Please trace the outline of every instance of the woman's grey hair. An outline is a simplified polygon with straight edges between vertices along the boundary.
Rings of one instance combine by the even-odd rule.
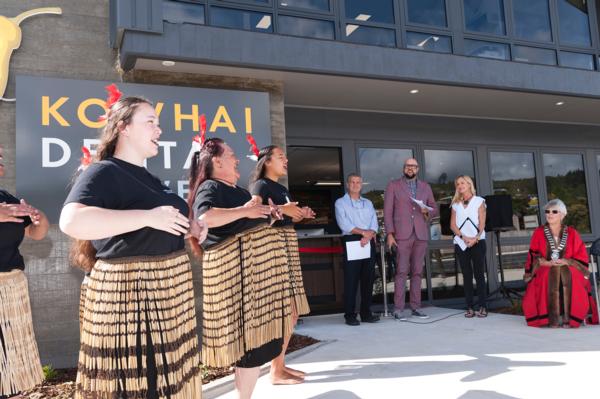
[[[557,208],[562,215],[563,213],[563,217],[567,215],[567,210],[566,206],[563,201],[557,198],[557,199],[550,200],[545,206],[543,210],[547,210],[553,208]]]

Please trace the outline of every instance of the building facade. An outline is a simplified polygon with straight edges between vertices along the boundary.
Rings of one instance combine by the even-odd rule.
[[[288,185],[294,198],[317,209],[317,220],[297,227],[311,237],[300,242],[305,247],[336,246],[333,201],[343,193],[344,175],[357,171],[363,175],[365,193],[381,211],[383,190],[390,179],[400,177],[404,158],[415,157],[421,166],[418,177],[430,183],[443,212],[439,220],[434,220],[423,285],[424,298],[434,304],[462,301],[462,277],[456,267],[448,224],[448,207],[455,177],[463,173],[474,177],[479,195],[511,194],[513,210],[512,230],[501,234],[505,276],[509,284],[519,285],[531,231],[543,220],[543,204],[552,198],[561,197],[569,209],[568,222],[576,227],[588,243],[600,237],[600,68],[599,2],[580,0],[203,0],[22,1],[8,0],[0,4],[0,15],[11,17],[34,7],[55,6],[63,8],[63,15],[33,18],[24,23],[22,45],[12,56],[6,97],[15,96],[15,75],[23,75],[260,92],[269,93],[272,142],[286,148],[290,160]],[[79,273],[67,264],[68,241],[54,225],[48,238],[40,244],[24,243],[37,336],[44,362],[60,367],[72,365],[76,358],[78,335],[77,312]],[[318,255],[302,254],[308,287],[315,308],[336,302],[340,289],[339,259],[332,255]],[[16,100],[0,103],[0,144],[5,147],[8,174],[0,184],[15,192]],[[497,245],[488,245],[488,277],[490,290],[497,288]]]

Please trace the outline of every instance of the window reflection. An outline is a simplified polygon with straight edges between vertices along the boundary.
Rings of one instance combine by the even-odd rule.
[[[543,160],[548,199],[560,198],[567,206],[568,214],[565,219],[564,223],[575,227],[579,233],[591,233],[589,216],[589,212],[585,174],[582,155],[578,154],[543,154]]]
[[[431,280],[433,295],[433,299],[441,299],[460,298],[464,297],[464,281],[463,276],[455,256],[455,251],[453,245],[447,248],[435,249],[431,249],[429,253],[431,268]]]
[[[363,21],[389,23],[394,23],[394,9],[392,0],[379,0],[375,1],[361,0],[345,0],[345,12],[346,18],[359,21]]]
[[[210,17],[212,25],[217,26],[234,28],[254,31],[267,32],[273,32],[272,19],[272,15],[258,12],[242,10],[217,7],[211,7],[211,12]]]
[[[593,55],[587,54],[568,52],[560,52],[560,65],[562,66],[590,70],[594,70],[594,62]]]
[[[363,195],[372,201],[378,213],[378,217],[383,217],[383,199],[384,191],[389,181],[400,177],[405,160],[413,157],[413,151],[410,149],[391,149],[369,148],[359,148],[359,161],[360,173],[363,179]]]
[[[450,37],[425,33],[411,32],[406,32],[407,48],[411,49],[431,51],[445,53],[452,53],[452,48]]]
[[[455,192],[454,179],[460,175],[468,175],[472,177],[474,181],[474,164],[472,151],[450,150],[424,150],[425,179],[431,186],[436,201],[440,208],[440,217],[432,220],[431,229],[431,239],[449,239],[453,236],[450,227],[450,205]]]
[[[296,201],[303,205],[311,207],[317,214],[315,219],[304,220],[300,222],[301,228],[320,228],[329,233],[339,232],[335,219],[334,202],[344,194],[340,149],[329,147],[316,147],[288,146],[287,150],[288,164],[288,179],[291,201]]]
[[[559,26],[560,28],[559,35],[561,43],[565,43],[586,46],[591,46],[588,11],[587,5],[585,0],[558,0]]]
[[[395,30],[382,28],[377,28],[352,24],[347,24],[345,27],[345,32],[346,40],[357,43],[396,47]]]
[[[513,225],[515,230],[502,233],[506,236],[528,236],[532,230],[539,226],[539,200],[536,181],[534,158],[532,153],[498,152],[490,152],[490,160],[493,192],[495,195],[506,194],[510,195],[512,199],[513,213]]]
[[[515,33],[517,37],[528,40],[549,42],[552,41],[552,37],[550,23],[548,0],[513,0],[514,25]]]
[[[487,58],[506,60],[510,59],[509,47],[507,44],[465,39],[465,55],[472,56]]]
[[[407,0],[407,9],[408,21],[413,23],[443,27],[447,26],[446,9],[445,0]]]
[[[502,0],[464,0],[465,30],[501,35],[505,35],[504,9],[504,5]]]
[[[524,289],[523,274],[523,266],[529,253],[529,244],[506,245],[504,240],[501,247],[502,254],[502,262],[505,281],[509,288],[518,289]],[[497,248],[495,245],[494,249],[496,257],[498,256]],[[502,233],[503,238],[508,236],[508,233]]]
[[[163,1],[163,20],[174,23],[184,23],[205,24],[205,17],[204,6],[200,4],[195,4],[173,1]]]
[[[278,27],[279,33],[292,35],[325,39],[333,39],[335,38],[333,22],[329,21],[279,15],[279,22]]]
[[[522,46],[514,46],[514,54],[513,52],[514,60],[517,61],[535,63],[549,65],[556,65],[556,54],[554,50]]]
[[[286,7],[300,8],[313,10],[330,11],[329,0],[279,0],[279,4],[280,8],[288,8]]]

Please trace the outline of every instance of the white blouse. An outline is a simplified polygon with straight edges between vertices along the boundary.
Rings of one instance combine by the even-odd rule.
[[[474,237],[476,234],[471,233],[478,230],[479,222],[479,209],[482,204],[485,208],[485,199],[478,196],[473,196],[469,201],[468,205],[465,207],[462,202],[452,204],[452,208],[455,212],[455,216],[456,224],[463,234],[469,237]],[[480,239],[481,240],[485,239],[485,230],[481,232]]]

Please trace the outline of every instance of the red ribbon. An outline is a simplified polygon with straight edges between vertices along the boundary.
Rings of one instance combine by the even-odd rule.
[[[300,247],[299,250],[300,253],[312,253],[333,254],[341,254],[343,250],[341,246],[337,246],[335,247]]]

